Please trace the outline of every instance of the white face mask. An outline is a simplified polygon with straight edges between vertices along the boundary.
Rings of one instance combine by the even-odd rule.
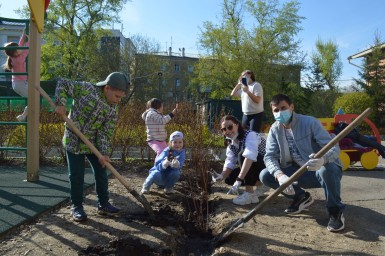
[[[229,139],[233,141],[236,140],[239,134],[237,131],[232,138],[228,137],[225,138]]]

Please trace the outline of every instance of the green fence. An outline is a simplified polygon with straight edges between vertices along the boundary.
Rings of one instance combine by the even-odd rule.
[[[241,101],[239,100],[210,100],[200,103],[196,103],[202,113],[205,117],[205,120],[209,128],[212,129],[214,126],[214,122],[219,120],[221,118],[221,114],[230,114],[234,116],[239,120],[240,120],[241,122],[243,113],[242,112]]]

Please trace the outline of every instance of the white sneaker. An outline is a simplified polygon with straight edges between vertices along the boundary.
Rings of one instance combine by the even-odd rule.
[[[256,191],[255,189],[254,193],[255,194],[259,197],[263,195],[270,190],[270,187],[264,185],[256,187]]]
[[[149,194],[150,193],[149,189],[147,189],[143,187],[141,191],[142,194]]]
[[[259,201],[258,195],[257,195],[254,193],[244,192],[243,194],[233,199],[233,203],[237,205],[245,205],[253,203],[258,203]]]
[[[165,194],[173,194],[174,192],[173,188],[165,188],[164,190]]]
[[[22,115],[19,115],[15,118],[20,122],[25,122],[27,117],[25,115],[21,114]]]

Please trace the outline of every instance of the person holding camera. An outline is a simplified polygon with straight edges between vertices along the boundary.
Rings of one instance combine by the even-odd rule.
[[[262,120],[264,116],[263,95],[263,89],[260,83],[256,82],[254,73],[250,70],[244,70],[239,78],[238,83],[231,92],[231,96],[238,96],[241,98],[242,110],[243,113],[242,122],[243,127],[254,131],[258,133],[261,131],[262,125]]]

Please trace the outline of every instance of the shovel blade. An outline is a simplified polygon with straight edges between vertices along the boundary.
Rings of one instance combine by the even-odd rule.
[[[220,234],[213,238],[213,242],[215,246],[216,245],[221,242],[225,240],[228,236],[240,228],[241,228],[244,226],[244,222],[245,223],[243,218],[236,220],[228,229],[224,229]]]

